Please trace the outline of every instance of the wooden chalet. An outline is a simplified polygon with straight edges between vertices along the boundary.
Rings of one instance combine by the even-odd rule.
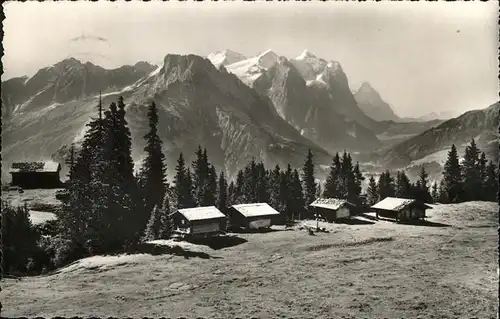
[[[231,206],[228,212],[232,229],[233,228],[252,229],[257,229],[268,228],[276,222],[276,220],[280,218],[280,213],[274,209],[266,203],[254,203],[250,204],[243,204],[235,205]]]
[[[432,209],[432,207],[414,199],[396,198],[392,197],[388,197],[383,200],[372,206],[371,209],[375,211],[378,219],[380,216],[394,219],[397,221],[416,220],[420,219],[422,220],[426,217],[425,213],[427,209]]]
[[[344,199],[328,198],[319,198],[310,204],[313,209],[315,215],[324,218],[327,222],[332,222],[336,220],[347,219],[354,215],[356,211],[356,205],[353,204]]]
[[[219,235],[224,228],[226,216],[215,207],[213,206],[208,206],[206,207],[201,207],[180,209],[173,213],[172,217],[174,232],[179,234],[184,237],[200,238],[199,237],[205,238]]]
[[[60,180],[60,174],[61,166],[59,163],[51,161],[44,162],[20,162],[12,163],[11,167],[9,171],[12,177],[11,186],[18,186],[25,189],[50,188],[58,188],[62,187],[62,183]]]

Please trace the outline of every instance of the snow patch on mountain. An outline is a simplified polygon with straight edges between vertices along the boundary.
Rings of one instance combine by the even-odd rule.
[[[280,56],[271,50],[267,50],[254,57],[231,64],[226,66],[227,71],[236,75],[243,82],[248,86],[252,86],[255,81],[267,70],[276,64]]]
[[[215,67],[219,69],[221,67],[219,66],[224,66],[248,59],[243,55],[239,53],[230,50],[226,50],[214,52],[209,54],[207,57],[212,63]]]

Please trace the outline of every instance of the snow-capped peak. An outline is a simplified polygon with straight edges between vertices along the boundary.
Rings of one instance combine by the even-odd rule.
[[[279,57],[280,56],[273,51],[269,49],[265,51],[258,55],[258,65],[266,69],[267,69],[273,66],[277,61]]]
[[[207,57],[212,63],[212,64],[218,68],[223,65],[227,65],[235,63],[246,59],[247,58],[243,55],[237,52],[227,49],[223,50],[214,52],[209,54]]]
[[[309,51],[310,50],[305,49],[296,59],[297,60],[303,60],[309,58],[317,58],[314,54]]]

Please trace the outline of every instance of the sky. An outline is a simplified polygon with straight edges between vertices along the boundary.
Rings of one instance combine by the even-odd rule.
[[[347,75],[351,89],[355,90],[365,81],[369,82],[393,108],[397,115],[408,117],[420,116],[431,112],[452,111],[459,114],[467,110],[484,108],[498,100],[498,32],[497,19],[498,5],[497,1],[479,2],[290,2],[244,2],[240,1],[214,2],[89,2],[4,2],[4,48],[2,80],[23,75],[31,76],[38,70],[72,56],[108,68],[144,61],[160,64],[167,53],[207,55],[217,50],[230,49],[249,57],[268,49],[290,58],[296,57],[305,49],[324,59],[338,61]]]

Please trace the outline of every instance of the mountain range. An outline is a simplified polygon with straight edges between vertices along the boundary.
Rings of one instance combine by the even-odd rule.
[[[96,107],[100,97],[105,107],[122,95],[127,105],[127,119],[133,137],[133,158],[138,164],[142,157],[147,124],[146,114],[148,104],[155,100],[158,107],[160,120],[159,134],[164,144],[170,177],[180,151],[190,162],[196,146],[201,145],[208,149],[210,158],[218,169],[224,168],[230,176],[252,158],[261,160],[268,166],[290,164],[294,167],[300,167],[309,148],[313,150],[318,167],[327,167],[333,153],[347,149],[360,159],[376,158],[381,165],[405,165],[448,145],[456,131],[465,130],[467,138],[476,131],[491,130],[475,124],[480,118],[449,123],[442,120],[420,121],[405,121],[397,116],[376,90],[365,82],[355,94],[350,90],[347,76],[338,62],[323,59],[306,50],[291,60],[269,49],[251,58],[230,50],[222,50],[206,56],[167,54],[159,67],[145,62],[109,70],[96,65],[71,58],[42,69],[31,77],[13,78],[2,82],[2,163],[7,166],[11,161],[53,159],[63,162],[71,143],[79,144],[85,132],[85,125],[96,113]],[[428,137],[434,139],[439,145],[429,145]],[[449,129],[440,129],[442,124]]]

